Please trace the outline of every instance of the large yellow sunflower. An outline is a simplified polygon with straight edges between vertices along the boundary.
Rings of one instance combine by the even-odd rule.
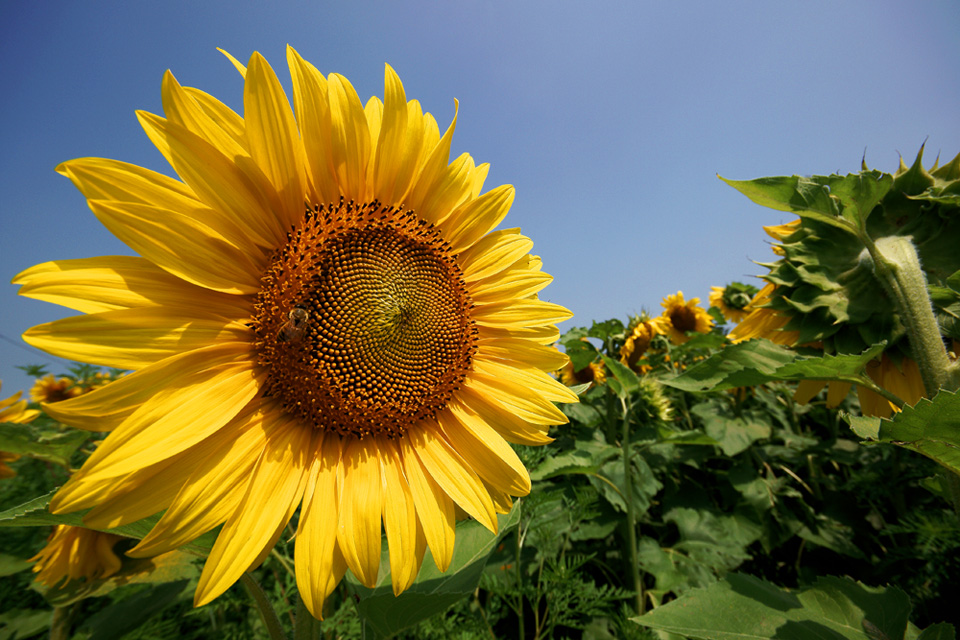
[[[113,550],[113,546],[124,538],[116,535],[69,525],[57,525],[45,546],[30,561],[36,563],[32,570],[37,573],[36,581],[53,588],[66,580],[93,579],[107,577],[114,574],[120,569],[122,562]]]
[[[142,256],[57,261],[36,266],[15,277],[24,295],[60,303],[87,314],[34,327],[23,336],[29,343],[63,357],[136,371],[88,394],[46,407],[53,417],[71,425],[112,432],[50,503],[57,514],[94,506],[85,521],[96,528],[114,527],[166,509],[164,516],[130,555],[159,555],[223,524],[196,589],[195,605],[210,602],[265,557],[299,507],[295,562],[300,595],[315,616],[348,567],[365,586],[377,583],[382,528],[386,533],[394,592],[402,592],[416,577],[427,546],[441,571],[451,563],[456,506],[493,531],[514,497],[530,491],[529,475],[508,443],[545,444],[549,427],[568,421],[553,402],[576,402],[576,396],[547,373],[563,366],[567,357],[549,346],[559,337],[555,324],[573,314],[536,296],[550,281],[517,228],[494,231],[513,202],[514,189],[506,185],[481,193],[488,168],[467,154],[448,160],[457,115],[442,136],[434,118],[408,99],[394,69],[386,67],[384,100],[373,97],[364,105],[344,76],[323,74],[288,48],[293,88],[293,111],[268,61],[255,52],[246,67],[233,60],[244,77],[243,118],[203,91],[181,86],[169,71],[161,86],[165,117],[139,111],[140,123],[183,181],[117,161],[85,157],[57,168],[74,182],[105,226]]]
[[[686,343],[691,338],[688,332],[709,333],[714,323],[707,311],[699,306],[699,298],[695,298],[685,301],[683,293],[679,291],[674,295],[669,295],[664,298],[661,304],[664,309],[662,317],[669,320],[669,325],[667,332],[671,342],[678,344]]]

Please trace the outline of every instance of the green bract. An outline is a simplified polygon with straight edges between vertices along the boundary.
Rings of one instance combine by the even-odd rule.
[[[782,239],[782,259],[765,265],[770,270],[763,278],[776,286],[768,307],[792,317],[785,330],[799,332],[798,344],[821,342],[826,353],[860,353],[870,346],[886,340],[889,354],[896,359],[911,354],[904,325],[895,310],[895,305],[876,276],[869,247],[879,240],[893,236],[910,237],[915,245],[929,286],[948,290],[957,278],[950,279],[960,268],[960,154],[945,166],[922,167],[923,148],[910,168],[902,162],[895,175],[865,168],[857,174],[803,177],[775,177],[726,182],[757,203],[777,210],[794,212],[801,217],[795,232]],[[944,327],[951,326],[948,306],[957,296],[946,295],[938,310]]]

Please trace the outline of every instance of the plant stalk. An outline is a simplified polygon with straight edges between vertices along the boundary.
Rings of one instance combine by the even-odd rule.
[[[241,576],[240,581],[244,588],[255,604],[266,627],[271,640],[286,640],[286,636],[276,613],[262,589],[253,577],[249,572],[244,572]]]
[[[316,640],[323,637],[321,621],[313,617],[300,596],[298,591],[295,623],[294,628],[294,640]]]
[[[642,615],[645,610],[645,596],[637,558],[636,511],[633,496],[633,485],[630,440],[630,414],[631,410],[629,399],[621,398],[622,412],[622,422],[621,445],[624,468],[625,497],[627,512],[627,535],[628,561],[631,579],[635,593],[637,614]]]

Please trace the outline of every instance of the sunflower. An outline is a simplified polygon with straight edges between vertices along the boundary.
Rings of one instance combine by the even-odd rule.
[[[488,167],[467,154],[448,160],[457,115],[442,136],[434,118],[410,100],[393,68],[385,67],[385,97],[362,103],[346,77],[322,74],[288,47],[294,110],[266,59],[254,52],[246,67],[230,58],[244,77],[243,117],[201,90],[181,86],[169,71],[161,85],[165,117],[139,111],[140,124],[183,181],[125,163],[95,158],[72,160],[57,168],[77,185],[104,226],[142,256],[57,261],[30,268],[15,279],[24,295],[60,303],[87,314],[34,327],[24,335],[28,343],[68,358],[135,371],[104,387],[46,408],[54,418],[79,427],[112,432],[50,503],[56,514],[92,507],[84,522],[95,528],[114,527],[165,510],[164,516],[129,555],[144,556],[166,552],[223,525],[198,582],[195,605],[208,603],[263,560],[299,507],[295,562],[299,592],[315,617],[348,567],[364,585],[376,585],[384,529],[395,594],[412,584],[428,546],[440,571],[451,563],[457,506],[494,532],[498,514],[531,489],[528,473],[508,443],[539,445],[549,442],[548,428],[568,421],[553,402],[577,402],[575,395],[547,373],[563,366],[567,357],[549,346],[559,337],[555,324],[573,315],[536,295],[550,280],[519,229],[492,230],[506,216],[515,194],[508,184],[482,193]]]
[[[737,282],[733,282],[725,287],[712,287],[708,298],[711,306],[717,308],[726,320],[733,322],[740,322],[748,313],[746,309],[757,292],[755,287]]]
[[[790,322],[791,316],[767,306],[775,289],[773,284],[768,283],[759,291],[745,308],[746,315],[728,334],[729,339],[735,343],[758,337],[766,338],[778,344],[791,346],[796,344],[800,334],[795,331],[787,331],[783,328]]]
[[[45,547],[28,561],[36,563],[33,567],[38,582],[52,588],[67,580],[94,579],[107,577],[117,572],[121,566],[121,560],[113,551],[113,546],[124,538],[116,535],[69,525],[56,526]]]
[[[0,423],[10,423],[23,424],[31,421],[39,415],[39,410],[27,409],[27,400],[19,400],[23,392],[18,392],[12,396],[0,401]],[[7,463],[19,460],[20,454],[0,451],[0,480],[13,477],[17,474]],[[2,388],[2,382],[0,382],[0,388]]]
[[[671,329],[669,319],[663,316],[651,318],[644,312],[637,320],[620,350],[620,362],[632,368],[636,368],[637,362],[647,352],[654,337],[665,334]],[[640,370],[645,373],[651,368],[646,365],[641,365]]]
[[[560,371],[560,379],[566,386],[572,386],[589,383],[602,384],[606,381],[606,373],[602,362],[592,362],[587,366],[578,370],[574,370],[574,364],[569,360]]]
[[[699,306],[699,298],[695,298],[685,301],[683,293],[679,291],[674,295],[667,295],[661,303],[664,309],[662,317],[669,320],[668,334],[671,341],[675,344],[683,344],[690,339],[689,332],[708,333],[711,329],[714,322],[706,310]]]
[[[80,392],[80,388],[75,385],[73,381],[65,377],[57,378],[51,374],[36,380],[30,391],[31,401],[45,403],[56,402],[77,396]]]

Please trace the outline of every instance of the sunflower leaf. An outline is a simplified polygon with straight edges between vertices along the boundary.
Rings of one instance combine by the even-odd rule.
[[[640,378],[627,366],[615,359],[610,357],[605,354],[601,354],[604,362],[614,377],[620,384],[620,388],[617,393],[622,397],[637,391],[640,386]]]
[[[857,434],[870,440],[892,443],[921,454],[956,473],[960,473],[960,431],[957,427],[960,423],[960,394],[942,389],[932,400],[923,398],[913,407],[907,405],[891,419],[874,420],[869,423],[861,421],[851,421],[851,426]]]
[[[77,430],[72,430],[39,439],[34,438],[31,430],[23,424],[4,423],[0,425],[0,451],[24,455],[65,467],[69,467],[69,460],[73,453],[85,442],[89,439],[91,433]]]
[[[740,574],[730,574],[721,581],[705,589],[691,591],[643,616],[632,618],[634,622],[655,629],[704,640],[741,640],[765,638],[843,640],[869,640],[905,638],[911,606],[907,595],[896,587],[872,588],[846,578],[820,577],[814,585],[798,591],[785,590],[753,577]]]
[[[498,534],[492,534],[477,521],[459,522],[456,531],[456,543],[451,564],[445,573],[440,573],[428,551],[419,574],[412,586],[399,596],[394,596],[391,585],[388,550],[385,540],[381,558],[381,574],[376,588],[372,589],[361,586],[349,572],[345,578],[360,599],[357,608],[368,629],[379,637],[390,637],[402,630],[446,609],[475,590],[489,555],[495,550],[501,539],[520,522],[520,503],[516,503],[510,513],[498,516]]]
[[[884,343],[875,344],[860,354],[826,355],[819,357],[800,356],[794,351],[764,339],[757,339],[729,346],[676,377],[662,379],[663,384],[688,391],[716,391],[739,387],[755,386],[772,381],[795,381],[807,379],[824,380],[850,379],[859,376],[868,362],[878,356],[885,347]]]

